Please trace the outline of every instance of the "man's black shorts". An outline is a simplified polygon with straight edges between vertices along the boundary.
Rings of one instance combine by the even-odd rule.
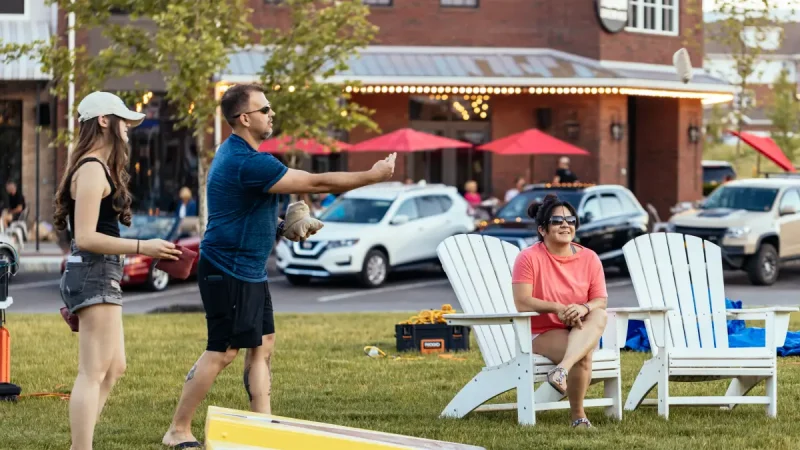
[[[230,348],[238,349],[259,347],[262,343],[262,336],[275,333],[273,310],[267,281],[254,283],[244,282],[225,273],[201,256],[198,262],[197,274],[200,293],[205,310],[208,332],[207,351],[223,352]]]

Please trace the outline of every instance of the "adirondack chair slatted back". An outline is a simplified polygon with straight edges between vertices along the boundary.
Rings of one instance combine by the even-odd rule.
[[[623,250],[639,305],[643,307],[672,307],[667,316],[670,344],[676,348],[728,348],[727,326],[721,251],[717,245],[694,236],[671,233],[652,233],[640,236],[626,243]],[[653,333],[663,333],[663,330],[652,330]]]
[[[447,238],[437,248],[437,254],[464,313],[470,314],[513,313],[517,312],[513,299],[512,272],[514,262],[520,251],[516,246],[493,237],[487,236],[461,234]],[[514,329],[510,325],[473,326],[477,341],[487,367],[498,365],[511,360],[516,355]]]

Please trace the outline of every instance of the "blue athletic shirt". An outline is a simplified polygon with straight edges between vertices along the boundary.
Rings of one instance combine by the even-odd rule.
[[[222,271],[245,282],[262,282],[267,280],[266,264],[276,238],[279,202],[279,194],[272,194],[267,191],[284,176],[288,169],[284,164],[268,153],[261,153],[254,149],[240,136],[232,134],[221,144],[210,166],[207,181],[208,222],[201,244],[201,255]]]

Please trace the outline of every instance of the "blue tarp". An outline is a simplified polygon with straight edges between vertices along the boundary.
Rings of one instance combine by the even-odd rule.
[[[728,320],[727,325],[730,348],[757,347],[764,347],[765,337],[765,328],[745,327],[744,320]],[[651,351],[644,322],[640,320],[630,320],[628,327],[625,349],[640,352]],[[791,332],[787,333],[785,345],[777,349],[777,355],[783,357],[800,355],[800,332]],[[726,309],[742,309],[742,301],[733,301],[726,299]]]

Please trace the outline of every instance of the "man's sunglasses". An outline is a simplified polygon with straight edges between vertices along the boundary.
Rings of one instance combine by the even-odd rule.
[[[560,226],[566,221],[567,225],[574,226],[577,224],[577,220],[576,216],[552,216],[549,221],[550,225]]]
[[[263,114],[267,114],[270,112],[271,108],[270,106],[263,106],[265,107],[252,111],[240,113],[234,116],[234,117],[238,117],[244,114],[249,114],[257,112],[261,112]]]

